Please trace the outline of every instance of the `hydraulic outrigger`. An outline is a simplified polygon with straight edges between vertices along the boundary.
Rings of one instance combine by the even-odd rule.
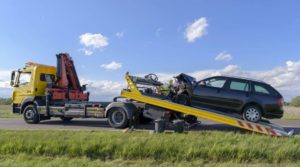
[[[144,94],[140,91],[128,72],[125,77],[126,81],[128,85],[128,89],[124,89],[121,93],[121,96],[130,99],[150,105],[173,111],[179,112],[184,114],[196,116],[196,117],[205,119],[221,123],[240,128],[259,133],[274,136],[293,136],[294,131],[287,132],[281,127],[275,125],[271,123],[262,122],[256,123],[246,121],[242,119],[236,118],[234,115],[230,116],[230,114],[223,114],[209,110],[196,108],[175,103],[169,100],[164,99],[157,97],[148,96]]]

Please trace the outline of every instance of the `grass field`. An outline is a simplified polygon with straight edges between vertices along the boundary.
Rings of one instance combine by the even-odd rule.
[[[300,107],[293,107],[285,106],[284,109],[285,112],[283,118],[281,119],[300,119]]]
[[[10,105],[0,105],[0,118],[17,118],[22,116],[17,114],[12,114],[12,109]]]
[[[292,107],[286,106],[285,108],[284,106],[285,113],[283,118],[281,119],[300,119],[300,107]],[[11,112],[11,106],[9,105],[0,105],[0,118],[15,118],[22,117],[21,115],[13,114]]]
[[[230,132],[202,132],[183,134],[149,134],[146,132],[135,132],[129,133],[102,131],[8,131],[0,130],[0,166],[8,166],[20,164],[23,166],[45,166],[44,162],[49,166],[107,166],[155,166],[159,165],[164,166],[202,166],[206,164],[210,166],[220,165],[227,166],[249,165],[264,166],[300,166],[300,136],[296,136],[292,138],[274,138],[267,136],[252,134],[242,134]]]

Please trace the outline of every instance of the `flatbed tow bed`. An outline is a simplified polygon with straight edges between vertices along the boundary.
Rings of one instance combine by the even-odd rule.
[[[132,81],[131,77],[128,72],[125,77],[126,81],[128,85],[128,89],[123,89],[120,96],[130,99],[150,105],[173,111],[179,112],[184,114],[196,116],[196,117],[205,119],[221,123],[240,128],[259,133],[272,136],[292,136],[294,132],[293,130],[286,132],[282,127],[269,123],[261,121],[257,123],[249,122],[244,120],[240,118],[236,118],[235,115],[227,114],[223,114],[219,112],[215,112],[210,110],[196,108],[175,103],[169,100],[158,98],[160,97],[153,97],[145,95],[141,93],[136,84]]]

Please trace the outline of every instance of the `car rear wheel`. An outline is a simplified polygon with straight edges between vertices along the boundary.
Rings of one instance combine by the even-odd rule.
[[[39,114],[37,110],[35,105],[30,105],[26,106],[23,113],[23,117],[26,123],[31,124],[36,124],[40,122],[40,119]]]
[[[243,111],[243,116],[244,120],[246,120],[250,122],[257,122],[261,120],[262,114],[261,109],[258,107],[254,105],[249,106],[245,107],[245,109]]]

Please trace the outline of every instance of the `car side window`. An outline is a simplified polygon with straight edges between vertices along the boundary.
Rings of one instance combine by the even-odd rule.
[[[248,92],[249,90],[249,86],[248,82],[244,81],[231,81],[229,88],[231,90],[243,91]]]
[[[31,73],[23,73],[25,72],[21,73],[20,74],[18,85],[20,86],[24,85],[28,85],[30,82],[31,77]]]
[[[222,78],[212,78],[208,80],[203,81],[205,82],[205,86],[219,88],[223,88],[224,84],[226,83],[226,79]]]
[[[254,91],[257,93],[267,94],[271,94],[271,93],[265,86],[256,84],[254,86]]]

